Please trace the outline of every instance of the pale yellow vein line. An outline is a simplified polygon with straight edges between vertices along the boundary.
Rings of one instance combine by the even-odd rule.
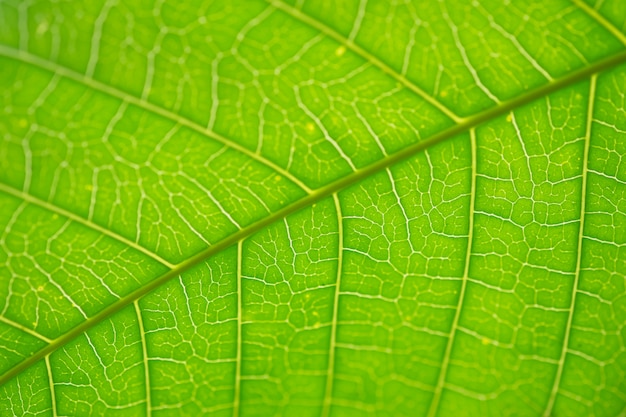
[[[243,239],[238,241],[237,246],[237,270],[236,274],[237,284],[237,330],[236,359],[235,380],[233,408],[233,417],[240,417],[241,384],[241,375],[242,347],[242,322],[243,318],[242,309],[242,285],[243,281],[242,274]]]
[[[469,219],[469,225],[467,249],[462,283],[456,310],[446,348],[433,398],[429,408],[428,417],[433,417],[437,414],[441,397],[447,376],[452,351],[464,301],[465,293],[469,275],[469,269],[471,257],[473,238],[476,185],[477,169],[477,160],[476,155],[477,151],[476,138],[476,132],[473,127],[470,131],[471,155],[471,179],[470,204],[468,217]]]
[[[100,82],[83,74],[61,65],[24,51],[15,49],[5,45],[0,45],[0,54],[19,61],[24,62],[75,81],[100,92],[124,101],[177,123],[193,130],[241,153],[273,170],[291,181],[307,193],[310,194],[312,190],[291,173],[260,155],[231,140],[188,119],[150,102],[132,95],[109,85]]]
[[[47,343],[51,343],[52,340],[23,325],[19,323],[13,321],[1,315],[0,316],[0,322],[4,323],[20,330],[34,337]]]
[[[47,370],[48,380],[50,389],[51,407],[53,417],[57,417],[56,392],[55,394],[54,382],[51,365],[49,359],[50,355],[45,356],[45,362]]]
[[[595,9],[591,7],[582,0],[571,0],[574,4],[582,10],[605,29],[615,36],[622,44],[626,45],[626,35],[623,33],[610,22]]]
[[[581,270],[582,248],[585,221],[587,178],[588,180],[588,158],[591,139],[591,130],[593,122],[593,117],[597,75],[592,75],[590,82],[590,86],[585,143],[583,158],[580,216],[578,243],[575,277],[572,289],[571,300],[562,348],[561,354],[554,382],[548,402],[544,413],[544,417],[549,417],[552,413],[553,408],[561,381],[572,327],[576,297],[580,280]]]
[[[340,295],[341,281],[343,258],[343,235],[342,212],[338,196],[335,192],[333,196],[336,212],[338,224],[338,253],[337,276],[335,289],[332,320],[331,327],[331,333],[329,345],[329,356],[325,392],[323,404],[322,417],[329,417],[332,404],[332,396],[334,377],[335,358],[338,314],[338,307]]]
[[[149,359],[147,349],[147,341],[145,336],[145,332],[143,320],[138,300],[135,300],[133,304],[136,312],[140,334],[142,348],[144,367],[144,371],[146,391],[146,416],[152,416],[151,393],[150,375],[149,368]]]
[[[352,40],[347,38],[329,27],[322,22],[304,13],[298,9],[279,0],[266,0],[269,4],[306,24],[338,42],[351,50],[375,66],[407,88],[435,107],[456,123],[460,123],[464,119],[456,114],[436,99],[377,57],[359,46]]]
[[[79,216],[60,207],[4,184],[0,182],[0,191],[21,199],[27,202],[38,206],[51,212],[65,217],[73,221],[81,224],[91,229],[114,239],[146,255],[159,262],[170,269],[173,269],[175,266],[146,248],[118,234],[91,221]]]

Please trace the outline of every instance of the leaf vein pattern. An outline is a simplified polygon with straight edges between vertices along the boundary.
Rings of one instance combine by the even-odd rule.
[[[138,299],[213,255],[222,251],[267,226],[301,209],[309,206],[392,165],[402,161],[420,152],[483,123],[487,122],[512,110],[587,78],[592,75],[614,67],[626,61],[626,49],[614,55],[568,75],[553,82],[531,91],[515,99],[503,103],[468,119],[423,141],[412,145],[335,182],[316,190],[307,196],[244,228],[190,258],[165,274],[158,277],[83,322],[32,356],[16,365],[0,377],[0,386],[47,355],[55,351],[99,323]],[[0,55],[7,49],[0,45]]]

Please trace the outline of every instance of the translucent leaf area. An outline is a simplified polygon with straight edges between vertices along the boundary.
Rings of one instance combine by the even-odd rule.
[[[626,416],[626,7],[623,0],[202,0],[191,2],[163,0],[0,0],[0,416],[425,416]]]

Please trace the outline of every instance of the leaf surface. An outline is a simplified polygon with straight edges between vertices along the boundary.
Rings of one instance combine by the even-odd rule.
[[[203,1],[193,5],[170,2],[65,2],[1,0],[0,11],[0,415],[93,415],[476,416],[618,416],[626,412],[626,250],[626,10],[619,1],[456,2],[452,1]]]

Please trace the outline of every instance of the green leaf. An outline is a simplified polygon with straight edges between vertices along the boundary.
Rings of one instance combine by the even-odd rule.
[[[344,416],[617,416],[626,414],[626,9],[621,0],[483,1],[252,0],[184,2],[0,0],[0,415],[83,416],[91,415]]]

